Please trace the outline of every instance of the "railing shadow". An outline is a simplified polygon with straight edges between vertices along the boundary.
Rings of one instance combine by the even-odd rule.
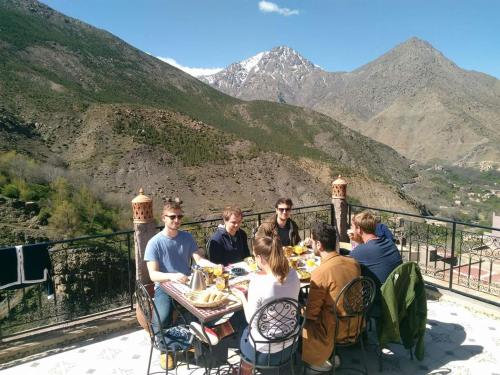
[[[423,361],[411,360],[409,353],[402,345],[393,344],[389,344],[388,350],[384,350],[383,359],[383,373],[394,373],[431,374],[448,374],[457,372],[456,365],[452,368],[448,367],[450,362],[466,361],[484,351],[484,347],[480,345],[474,345],[464,344],[467,335],[463,326],[459,324],[438,321],[430,318],[427,322],[427,326],[425,338],[425,355]],[[464,370],[468,365],[464,362]]]

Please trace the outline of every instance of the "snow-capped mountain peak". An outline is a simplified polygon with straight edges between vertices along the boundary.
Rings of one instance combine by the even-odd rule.
[[[230,65],[225,69],[215,74],[199,77],[200,79],[225,92],[233,92],[234,89],[238,89],[246,85],[250,85],[255,81],[271,79],[274,80],[280,80],[287,85],[297,85],[309,74],[313,71],[320,69],[290,47],[284,46],[280,46],[274,48],[269,51],[261,52],[245,60]]]
[[[246,70],[248,72],[255,68],[258,70],[258,65],[260,61],[264,55],[270,53],[268,52],[261,52],[256,55],[249,58],[239,63],[242,69]]]

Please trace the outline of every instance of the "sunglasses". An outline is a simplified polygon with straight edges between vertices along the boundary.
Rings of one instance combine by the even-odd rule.
[[[283,212],[287,212],[291,211],[291,208],[278,208],[277,207],[278,211]]]
[[[171,220],[175,220],[173,219],[178,218],[180,220],[185,216],[181,214],[182,215],[165,215],[165,217],[167,217]]]

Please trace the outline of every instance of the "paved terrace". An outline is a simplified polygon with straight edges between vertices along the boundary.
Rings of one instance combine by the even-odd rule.
[[[425,359],[421,362],[411,360],[407,351],[401,345],[391,345],[384,358],[384,374],[461,374],[500,375],[500,334],[500,309],[448,292],[437,293],[433,292],[429,294],[428,307],[428,321],[425,341],[426,349]],[[77,375],[118,374],[146,374],[149,349],[149,339],[144,331],[135,328],[106,336],[98,340],[92,339],[35,356],[0,365],[0,375],[35,374],[60,375],[65,374]],[[343,365],[356,367],[360,365],[360,348],[345,348],[340,352],[343,360]],[[378,374],[378,362],[374,345],[369,345],[368,350],[369,374]],[[203,369],[191,364],[189,371],[184,363],[178,367],[178,374],[203,374]],[[162,373],[159,363],[158,353],[154,351],[151,372]],[[233,356],[229,361],[235,363],[239,361],[237,354],[232,351]],[[375,342],[374,333],[370,332],[369,342]],[[355,373],[346,369],[339,374]],[[301,365],[297,365],[295,369],[302,371]],[[222,374],[227,374],[227,367],[223,369]],[[289,369],[282,372],[289,373]]]

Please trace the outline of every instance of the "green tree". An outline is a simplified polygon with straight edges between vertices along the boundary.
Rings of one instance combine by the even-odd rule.
[[[54,205],[52,210],[52,214],[48,221],[50,227],[56,232],[61,235],[68,237],[74,236],[81,233],[81,222],[79,213],[77,209],[74,204],[66,200],[61,200]]]
[[[54,191],[52,192],[51,197],[55,204],[62,201],[66,200],[70,200],[72,189],[70,185],[66,179],[62,177],[58,177],[50,184],[50,188]]]
[[[3,186],[2,190],[2,194],[10,198],[19,198],[19,190],[17,186],[15,184],[11,183]]]

